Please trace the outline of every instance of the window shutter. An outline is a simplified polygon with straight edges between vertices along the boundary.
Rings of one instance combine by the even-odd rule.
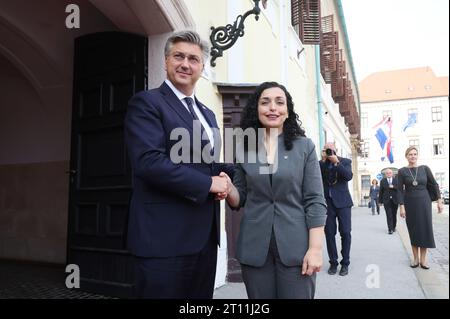
[[[326,83],[332,83],[333,77],[333,72],[335,72],[337,68],[337,64],[336,53],[339,49],[338,40],[338,32],[334,32],[333,15],[329,15],[321,19],[321,26],[322,32],[320,45],[321,57],[320,61],[321,63],[321,73]]]
[[[298,26],[300,22],[300,11],[299,0],[291,0],[291,20],[292,26],[297,27],[299,27]]]
[[[291,0],[291,21],[292,25],[297,32],[303,44],[320,44],[321,32],[321,21],[320,4],[320,0]]]
[[[300,34],[303,44],[313,44],[317,45],[320,44],[321,32],[321,19],[320,4],[320,0],[299,0],[300,8]]]
[[[334,30],[334,24],[333,15],[330,15],[323,17],[321,20],[322,33],[326,33],[333,32]]]
[[[342,49],[336,51],[336,71],[332,75],[331,87],[332,91],[332,96],[336,103],[342,100],[345,96],[345,89],[347,85],[346,80],[346,64],[344,59],[343,61],[343,56]]]

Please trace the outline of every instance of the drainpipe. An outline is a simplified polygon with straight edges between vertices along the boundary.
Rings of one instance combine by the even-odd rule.
[[[315,57],[316,89],[317,105],[317,109],[319,129],[319,144],[320,148],[318,149],[322,150],[325,143],[324,139],[323,124],[323,108],[322,103],[321,84],[320,61],[320,48],[319,44],[314,46],[315,50]]]
[[[338,15],[342,25],[343,34],[348,55],[348,62],[350,65],[350,67],[354,81],[354,87],[356,92],[357,100],[358,113],[360,116],[361,112],[360,100],[359,89],[357,84],[357,80],[354,66],[352,56],[350,44],[348,36],[344,14],[344,12],[341,0],[337,0]]]

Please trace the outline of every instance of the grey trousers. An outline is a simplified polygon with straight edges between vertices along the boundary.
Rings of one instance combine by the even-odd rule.
[[[265,264],[261,267],[257,267],[241,264],[242,274],[249,299],[313,299],[315,294],[316,274],[309,276],[301,274],[301,265],[290,267],[283,265],[280,259],[273,231],[272,233],[268,255]]]

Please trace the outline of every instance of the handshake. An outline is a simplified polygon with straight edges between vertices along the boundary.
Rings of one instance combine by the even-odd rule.
[[[214,193],[215,195],[215,199],[218,200],[222,200],[226,198],[234,189],[234,186],[230,178],[225,172],[221,172],[218,176],[212,176],[212,182],[210,190],[210,193]]]

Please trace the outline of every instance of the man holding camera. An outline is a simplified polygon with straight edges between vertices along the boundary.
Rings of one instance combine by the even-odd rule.
[[[339,225],[339,231],[341,238],[341,248],[342,259],[340,263],[341,267],[339,274],[342,276],[348,275],[348,267],[350,263],[351,229],[351,208],[353,204],[348,185],[353,176],[351,168],[351,160],[337,156],[334,143],[327,142],[322,151],[322,160],[319,162],[321,170],[325,196],[327,203],[327,217],[325,229],[326,240],[330,266],[328,274],[333,275],[337,273],[338,261],[338,256],[335,237],[337,230],[337,218]]]

